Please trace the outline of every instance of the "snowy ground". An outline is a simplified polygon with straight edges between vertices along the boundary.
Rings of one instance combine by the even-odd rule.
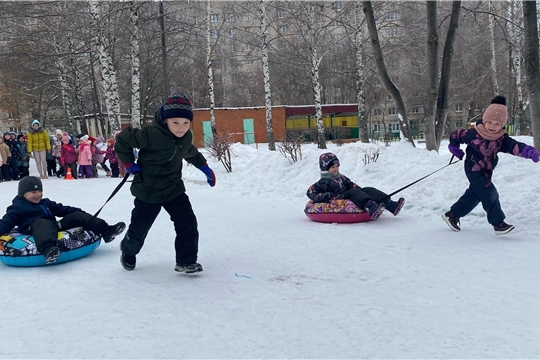
[[[234,148],[233,172],[229,174],[214,159],[208,162],[217,174],[217,187],[209,188],[202,173],[190,165],[183,170],[187,189],[199,222],[200,238],[199,260],[205,272],[192,277],[174,272],[174,231],[166,213],[160,214],[137,261],[136,271],[126,272],[119,263],[119,239],[110,244],[102,244],[94,254],[74,262],[38,268],[15,268],[0,264],[4,306],[0,326],[3,338],[0,358],[538,358],[540,354],[540,286],[539,163],[503,154],[494,177],[508,221],[517,228],[505,236],[496,236],[480,206],[461,221],[462,232],[452,232],[440,217],[468,187],[461,163],[450,166],[402,192],[407,204],[397,218],[387,212],[375,222],[355,224],[326,224],[311,222],[303,213],[307,187],[319,179],[318,156],[323,152],[312,145],[305,146],[302,160],[292,165],[280,153],[238,144]],[[382,149],[379,161],[363,166],[365,144],[328,145],[341,161],[341,172],[362,186],[372,186],[391,192],[447,164],[450,156],[443,143],[440,154],[398,142]],[[44,181],[45,197],[94,212],[100,207],[120,180],[102,177],[98,179],[69,181],[54,178]],[[126,185],[100,214],[109,222],[129,221],[133,199]],[[16,193],[17,182],[0,183],[0,205],[2,213]],[[531,145],[531,137],[515,137]]]

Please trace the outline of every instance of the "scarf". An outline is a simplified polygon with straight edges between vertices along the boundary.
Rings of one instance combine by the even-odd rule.
[[[336,179],[341,177],[341,175],[338,171],[335,175],[331,173],[328,171],[321,171],[321,178]]]
[[[506,132],[505,128],[503,126],[498,132],[494,133],[489,132],[485,127],[483,123],[476,125],[476,130],[479,135],[485,140],[492,141],[496,140],[502,137]]]

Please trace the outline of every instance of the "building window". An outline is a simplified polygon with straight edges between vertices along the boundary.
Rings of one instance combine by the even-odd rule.
[[[398,18],[398,13],[396,12],[389,12],[386,17],[386,20],[391,21],[396,21]]]
[[[340,11],[342,9],[342,5],[341,2],[334,2],[332,5],[332,10],[336,11]]]
[[[245,46],[245,50],[247,51],[251,51],[253,48],[254,47],[250,44],[246,44]]]
[[[380,132],[381,130],[381,125],[379,124],[374,124],[372,127],[372,131],[375,132]]]
[[[212,66],[215,67],[220,67],[222,63],[221,59],[213,59],[212,62]]]
[[[379,108],[374,108],[373,111],[373,115],[376,116],[381,116],[382,114],[382,110]]]
[[[411,111],[411,113],[417,114],[420,113],[420,108],[421,107],[418,106],[414,107]]]
[[[233,38],[235,35],[235,29],[229,29],[229,33],[228,31],[229,37]]]
[[[336,43],[339,42],[345,38],[346,34],[337,34],[335,35],[334,36],[334,40]]]
[[[210,17],[210,22],[213,23],[217,23],[218,21],[218,15],[216,14],[211,14]]]
[[[463,112],[463,108],[462,104],[455,104],[455,111],[458,112]]]
[[[234,22],[235,20],[235,15],[233,14],[228,14],[226,18],[226,21],[229,22]]]
[[[282,25],[280,26],[279,27],[279,33],[281,34],[285,34],[287,27],[283,25]]]
[[[281,19],[286,17],[286,13],[285,10],[279,9],[277,12],[278,18]]]
[[[195,17],[195,22],[196,24],[200,24],[202,22],[202,18],[200,17]]]
[[[390,27],[392,28],[388,28],[386,32],[388,38],[389,37],[396,37],[398,34],[398,29],[395,27]]]
[[[320,28],[324,27],[324,22],[320,21],[319,21],[317,22],[316,23],[316,28]]]
[[[216,38],[218,37],[218,30],[216,29],[212,29],[210,32],[210,37],[215,39]]]
[[[392,132],[397,132],[401,129],[399,127],[399,123],[395,123],[397,124],[389,124],[389,130]]]
[[[333,20],[332,24],[335,28],[336,27],[342,26],[342,22],[337,20]]]
[[[246,21],[247,21],[251,20],[251,14],[249,13],[245,13],[243,17],[243,20]]]
[[[388,62],[388,67],[391,68],[399,68],[399,60],[395,59],[389,59]]]
[[[388,114],[391,115],[396,115],[397,113],[397,109],[395,108],[388,108]]]
[[[214,75],[214,83],[219,84],[223,83],[222,82],[222,76],[221,74],[218,74]]]
[[[315,8],[315,12],[322,13],[323,13],[324,9],[325,8],[321,5],[316,5]]]

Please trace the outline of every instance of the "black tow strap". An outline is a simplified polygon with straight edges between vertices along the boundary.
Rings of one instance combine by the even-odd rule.
[[[104,207],[118,192],[127,181],[127,180],[130,175],[129,173],[126,173],[123,179],[119,184],[113,191],[109,197],[103,205],[93,216],[95,218],[96,218]]]
[[[453,154],[451,159],[449,163],[443,167],[437,170],[436,170],[429,174],[405,186],[395,191],[388,195],[388,198],[391,197],[396,194],[417,183],[422,180],[434,174],[439,171],[440,171],[449,166],[459,162],[462,159],[459,159],[453,162],[454,156]]]

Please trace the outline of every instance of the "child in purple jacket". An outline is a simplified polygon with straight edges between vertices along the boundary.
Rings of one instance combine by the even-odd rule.
[[[487,214],[487,220],[494,228],[495,234],[500,235],[505,234],[516,228],[512,225],[505,223],[505,215],[501,208],[498,191],[492,182],[493,171],[498,162],[498,153],[502,152],[529,159],[535,162],[539,162],[539,153],[535,148],[513,139],[506,133],[505,127],[507,120],[506,100],[504,96],[496,96],[485,110],[483,119],[477,122],[476,127],[468,130],[458,129],[450,135],[449,151],[456,157],[462,159],[465,154],[460,148],[461,143],[467,144],[466,151],[466,158],[464,163],[465,173],[470,183],[469,187],[456,203],[452,205],[449,211],[442,215],[443,219],[453,231],[460,231],[460,218],[468,214],[481,202],[483,207]]]

